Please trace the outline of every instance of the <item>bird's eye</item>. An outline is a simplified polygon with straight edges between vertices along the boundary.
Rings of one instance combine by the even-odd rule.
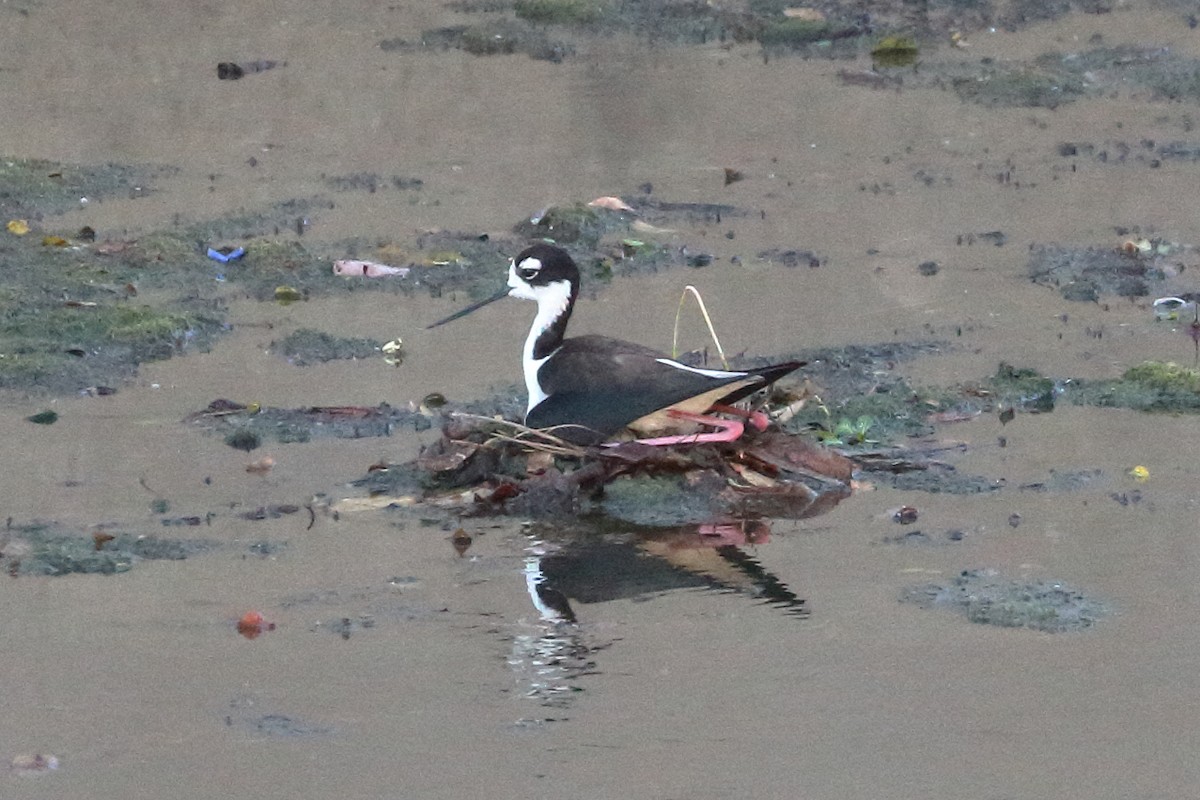
[[[537,276],[543,265],[540,260],[534,257],[527,257],[513,264],[516,275],[526,282],[530,282]]]

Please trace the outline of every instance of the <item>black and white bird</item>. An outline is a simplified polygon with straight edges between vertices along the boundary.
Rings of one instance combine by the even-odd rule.
[[[714,410],[740,413],[729,406],[802,366],[803,362],[790,361],[746,371],[712,370],[686,365],[650,348],[603,335],[564,336],[579,293],[580,277],[576,264],[563,248],[538,242],[524,250],[510,262],[507,289],[429,326],[434,327],[461,317],[505,296],[536,301],[538,309],[523,348],[523,368],[528,400],[525,422],[530,428],[547,429],[564,440],[581,445],[599,444],[629,429],[639,436],[659,434],[697,423],[719,428],[719,432],[639,439],[652,445],[736,439],[745,430],[741,422],[703,415]],[[758,427],[765,427],[765,417],[739,412]]]

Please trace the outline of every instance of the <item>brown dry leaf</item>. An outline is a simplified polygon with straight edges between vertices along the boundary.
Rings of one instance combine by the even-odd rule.
[[[777,481],[744,465],[735,463],[728,465],[750,486],[758,488],[772,488],[778,485]]]
[[[453,547],[459,556],[463,557],[473,542],[472,537],[462,528],[458,528],[450,538]]]
[[[479,445],[470,442],[453,440],[444,442],[441,447],[429,447],[419,455],[417,461],[418,468],[427,472],[436,473],[453,471],[459,469],[479,449]]]
[[[800,7],[783,8],[783,14],[786,18],[806,21],[817,22],[824,21],[827,17],[819,10],[814,8]]]
[[[603,208],[608,210],[626,212],[634,212],[635,210],[618,197],[612,196],[602,196],[586,204],[590,207]]]
[[[269,473],[276,463],[275,459],[269,456],[264,457],[247,465],[245,469],[247,473],[261,475],[265,475]]]
[[[929,424],[942,424],[969,421],[980,416],[982,412],[978,410],[962,410],[952,409],[943,411],[931,413],[927,415],[926,420]]]
[[[670,235],[676,233],[676,230],[655,226],[641,220],[634,220],[631,225],[631,229],[635,232],[645,235]]]
[[[94,246],[93,250],[98,254],[105,255],[115,255],[120,254],[130,249],[136,245],[136,240],[108,240]]]
[[[543,451],[535,451],[528,455],[526,461],[526,473],[530,475],[541,474],[554,465],[554,454]]]

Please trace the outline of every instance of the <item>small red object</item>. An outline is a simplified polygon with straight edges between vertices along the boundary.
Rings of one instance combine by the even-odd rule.
[[[237,622],[237,632],[248,639],[254,639],[264,632],[268,631],[272,631],[276,628],[275,623],[267,622],[261,613],[257,611],[247,611]]]

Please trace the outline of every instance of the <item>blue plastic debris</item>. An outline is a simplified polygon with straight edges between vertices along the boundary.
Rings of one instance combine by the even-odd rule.
[[[222,248],[218,249],[209,247],[207,251],[207,256],[212,259],[221,263],[227,263],[239,259],[245,255],[245,249],[242,247],[232,248]]]

